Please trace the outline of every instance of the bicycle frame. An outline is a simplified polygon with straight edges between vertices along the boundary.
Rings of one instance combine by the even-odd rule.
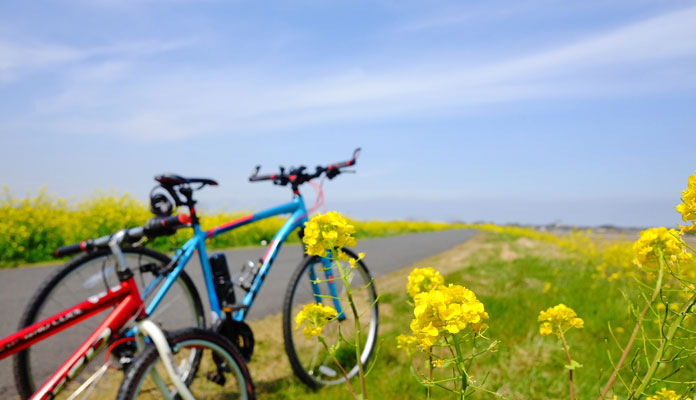
[[[232,317],[237,321],[243,321],[257,294],[282,244],[290,233],[297,227],[302,227],[308,221],[306,208],[302,197],[298,194],[288,203],[234,220],[203,232],[198,224],[193,224],[194,235],[175,254],[173,258],[174,268],[167,276],[163,284],[145,310],[146,315],[150,315],[156,308],[163,297],[191,258],[194,252],[198,252],[211,311],[212,323],[216,322],[223,316],[219,305],[213,282],[212,274],[205,246],[205,240],[216,236],[250,223],[281,214],[291,214],[272,239],[261,261],[262,263],[248,291],[243,297],[241,301],[242,308],[236,311]],[[323,261],[325,274],[329,289],[329,295],[332,299],[340,320],[343,313],[339,302],[328,259]],[[321,302],[321,295],[318,285],[312,284],[316,301]],[[312,267],[310,271],[310,278],[316,281],[316,274]],[[146,292],[159,283],[153,281]]]
[[[120,285],[98,295],[93,296],[82,302],[66,310],[23,329],[8,337],[0,340],[0,359],[5,358],[40,341],[107,309],[116,306],[114,309],[98,327],[43,385],[32,395],[31,400],[41,400],[55,397],[64,387],[66,383],[76,376],[89,361],[107,344],[113,333],[118,332],[133,317],[142,313],[142,300],[134,278],[130,277],[120,283]]]

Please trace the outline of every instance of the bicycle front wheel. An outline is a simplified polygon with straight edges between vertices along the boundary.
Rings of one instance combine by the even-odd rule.
[[[334,265],[328,270],[319,257],[305,257],[291,279],[286,293],[283,310],[283,330],[286,352],[294,372],[301,381],[312,388],[345,382],[342,373],[335,363],[336,359],[350,378],[357,374],[359,369],[355,348],[357,336],[359,337],[361,360],[365,368],[375,346],[378,326],[378,313],[377,294],[373,280],[363,260],[358,261],[352,271],[347,262],[342,262],[342,269],[350,272],[347,279],[359,317],[360,332],[357,330],[354,316],[346,295],[346,287],[340,279],[334,279],[332,289],[327,281],[330,276],[338,277],[338,268]],[[336,309],[340,317],[329,322],[322,330],[322,336],[329,346],[336,345],[335,358],[328,354],[315,337],[305,338],[302,331],[293,326],[295,317],[303,306],[312,302],[321,303]],[[351,258],[357,259],[356,255],[350,250],[343,249]]]
[[[213,332],[195,328],[189,328],[168,334],[168,341],[173,353],[174,363],[179,371],[187,371],[191,369],[188,364],[192,352],[203,353],[195,375],[184,378],[192,395],[196,400],[231,399],[253,400],[255,397],[253,385],[249,372],[240,353],[229,340]],[[150,345],[137,357],[126,373],[117,395],[117,400],[177,398],[176,390],[167,373],[155,346]]]
[[[20,329],[51,316],[93,296],[103,293],[120,283],[116,273],[116,261],[109,250],[105,249],[81,255],[71,260],[46,279],[30,301],[20,322]],[[44,383],[96,328],[113,309],[109,308],[16,354],[14,360],[14,371],[16,387],[21,398],[28,399],[39,386]],[[149,318],[167,329],[175,329],[193,326],[204,326],[205,322],[202,304],[192,280],[182,271],[175,282]],[[94,362],[89,364],[67,384],[62,394],[71,393],[92,377],[97,377],[80,398],[113,398],[123,375],[122,371],[134,355],[135,349],[133,342],[125,342],[111,349],[110,363],[112,367],[102,371],[99,367],[104,364],[105,350],[94,356]],[[154,279],[161,279],[164,275],[160,272],[171,262],[168,256],[147,248],[137,247],[123,249],[126,263],[134,273],[136,282],[142,295]]]

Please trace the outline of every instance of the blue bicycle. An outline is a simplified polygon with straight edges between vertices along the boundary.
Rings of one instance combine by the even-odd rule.
[[[20,325],[27,326],[69,305],[71,300],[109,293],[113,287],[137,274],[144,306],[133,319],[147,317],[158,322],[166,329],[207,325],[197,290],[183,270],[194,254],[198,253],[209,303],[212,329],[230,339],[247,359],[251,357],[254,345],[253,333],[244,320],[282,244],[295,229],[302,235],[308,212],[299,190],[300,186],[322,176],[333,179],[349,167],[354,166],[360,149],[356,149],[350,160],[316,168],[312,173],[303,166],[268,175],[259,175],[259,165],[248,179],[252,182],[270,181],[274,184],[291,188],[293,196],[290,202],[229,222],[206,231],[201,230],[195,208],[194,192],[206,186],[217,186],[215,180],[204,178],[187,178],[171,174],[156,176],[159,185],[151,192],[151,208],[157,215],[142,227],[128,229],[109,236],[88,240],[56,250],[56,256],[87,252],[68,263],[47,279],[30,302]],[[311,388],[344,382],[332,358],[314,338],[307,339],[293,325],[294,316],[306,303],[315,302],[333,306],[340,316],[325,327],[322,334],[328,343],[335,343],[333,354],[350,377],[359,371],[354,347],[356,331],[352,313],[342,311],[349,310],[342,281],[333,277],[333,268],[328,260],[316,256],[304,258],[297,267],[286,290],[283,307],[282,320],[285,349],[294,373]],[[205,245],[206,240],[247,224],[281,214],[291,214],[272,239],[258,265],[250,265],[240,274],[230,275],[224,254],[216,253],[208,257]],[[367,364],[376,342],[378,323],[377,294],[373,280],[365,264],[360,259],[348,279],[360,316],[361,363]],[[41,349],[31,352],[32,347],[21,352],[15,360],[15,376],[20,393],[32,393],[36,382],[43,382],[48,371],[52,370]],[[132,325],[110,336],[106,356],[118,367],[125,368],[132,361],[134,350],[129,339],[136,334]],[[193,228],[193,235],[171,258],[140,245],[144,239],[168,235],[183,227]],[[192,351],[182,371],[195,369],[200,361],[200,355]],[[171,216],[172,205],[169,196],[177,207],[186,207],[190,213]],[[86,332],[91,332],[86,320],[78,324]],[[58,346],[49,343],[45,346],[75,348],[63,342]],[[124,250],[116,255],[109,247],[118,246]],[[358,259],[352,251],[346,250],[350,257]],[[89,371],[81,381],[90,380]],[[75,339],[78,344],[85,336],[79,336]],[[241,299],[236,298],[241,290]]]

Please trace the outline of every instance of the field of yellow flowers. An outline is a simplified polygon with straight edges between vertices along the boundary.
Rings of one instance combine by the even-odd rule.
[[[0,256],[0,268],[51,260],[53,251],[58,247],[109,234],[123,228],[141,226],[151,215],[148,206],[127,194],[117,195],[98,192],[78,202],[72,202],[52,196],[43,189],[35,196],[20,198],[13,197],[6,186],[0,194]],[[207,245],[213,248],[222,248],[257,245],[263,240],[270,241],[285,220],[281,218],[270,218],[237,229],[208,241]],[[352,221],[356,229],[355,238],[376,237],[454,228],[459,226],[453,224],[409,221]],[[191,235],[190,229],[180,229],[174,236],[156,238],[149,246],[162,251],[181,246]],[[208,229],[241,216],[243,212],[206,212],[200,212],[202,229]],[[297,235],[291,234],[288,238],[289,243],[299,241]]]

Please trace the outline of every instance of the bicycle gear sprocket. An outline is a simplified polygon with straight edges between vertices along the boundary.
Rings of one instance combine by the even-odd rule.
[[[250,361],[254,347],[254,340],[253,333],[249,325],[243,322],[233,320],[230,316],[227,316],[215,328],[215,332],[220,334],[227,338],[237,347],[241,354],[247,362]]]

